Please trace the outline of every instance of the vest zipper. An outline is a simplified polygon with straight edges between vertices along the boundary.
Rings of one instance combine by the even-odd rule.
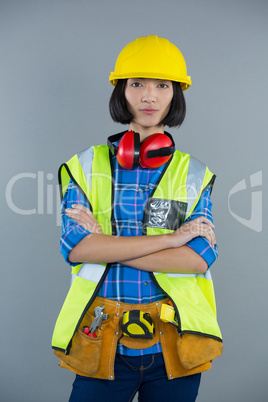
[[[161,291],[167,295],[173,304],[176,314],[178,322],[178,334],[182,337],[181,325],[181,321],[179,311],[175,303],[171,297],[166,293],[158,283],[153,273],[154,272],[149,272],[149,274],[151,278],[154,283]],[[156,190],[158,185],[169,166],[173,158],[173,154],[170,159],[166,162],[166,166],[165,166],[156,183],[149,197],[148,198],[146,205],[147,206],[148,201],[152,198]],[[146,212],[145,213],[144,211],[143,220],[143,230],[142,228],[143,235],[147,235],[147,228],[144,223],[145,219]],[[146,208],[145,207],[145,212],[146,210]],[[165,134],[167,134],[166,131]]]
[[[146,204],[143,215],[142,224],[142,233],[143,235],[147,235],[147,227],[145,223],[145,220],[146,216],[148,213],[147,207],[150,200],[153,196],[160,182],[169,166],[173,158],[173,154],[170,159],[166,162],[166,164],[163,169],[163,170],[160,175],[151,192],[146,202]]]

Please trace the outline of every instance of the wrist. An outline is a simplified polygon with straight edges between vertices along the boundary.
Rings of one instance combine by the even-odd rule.
[[[166,249],[172,248],[176,247],[174,235],[173,234],[174,232],[171,233],[162,235],[163,238],[162,241]]]

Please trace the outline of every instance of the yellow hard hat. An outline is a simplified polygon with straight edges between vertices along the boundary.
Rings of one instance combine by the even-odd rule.
[[[149,78],[176,81],[181,83],[182,90],[187,90],[191,85],[191,77],[187,75],[187,67],[183,56],[178,48],[166,39],[154,35],[150,35],[145,37],[141,37],[129,43],[120,53],[117,59],[114,71],[110,73],[109,81],[114,87],[119,79],[136,78]]]

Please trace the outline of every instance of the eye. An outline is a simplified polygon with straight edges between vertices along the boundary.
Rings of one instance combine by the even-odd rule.
[[[159,83],[157,87],[162,88],[168,88],[169,86],[165,83],[160,83],[160,85]]]
[[[129,85],[132,87],[140,87],[143,85],[139,82],[135,81],[136,82],[133,82]]]

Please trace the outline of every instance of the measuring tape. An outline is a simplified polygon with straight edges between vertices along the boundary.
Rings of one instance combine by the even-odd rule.
[[[138,338],[153,339],[154,327],[151,317],[149,313],[145,313],[139,310],[132,310],[123,314],[121,329],[122,328],[123,335],[128,336],[134,338]]]
[[[172,324],[176,326],[178,326],[178,322],[175,319],[175,311],[174,307],[169,304],[162,304],[160,318],[163,322]]]

